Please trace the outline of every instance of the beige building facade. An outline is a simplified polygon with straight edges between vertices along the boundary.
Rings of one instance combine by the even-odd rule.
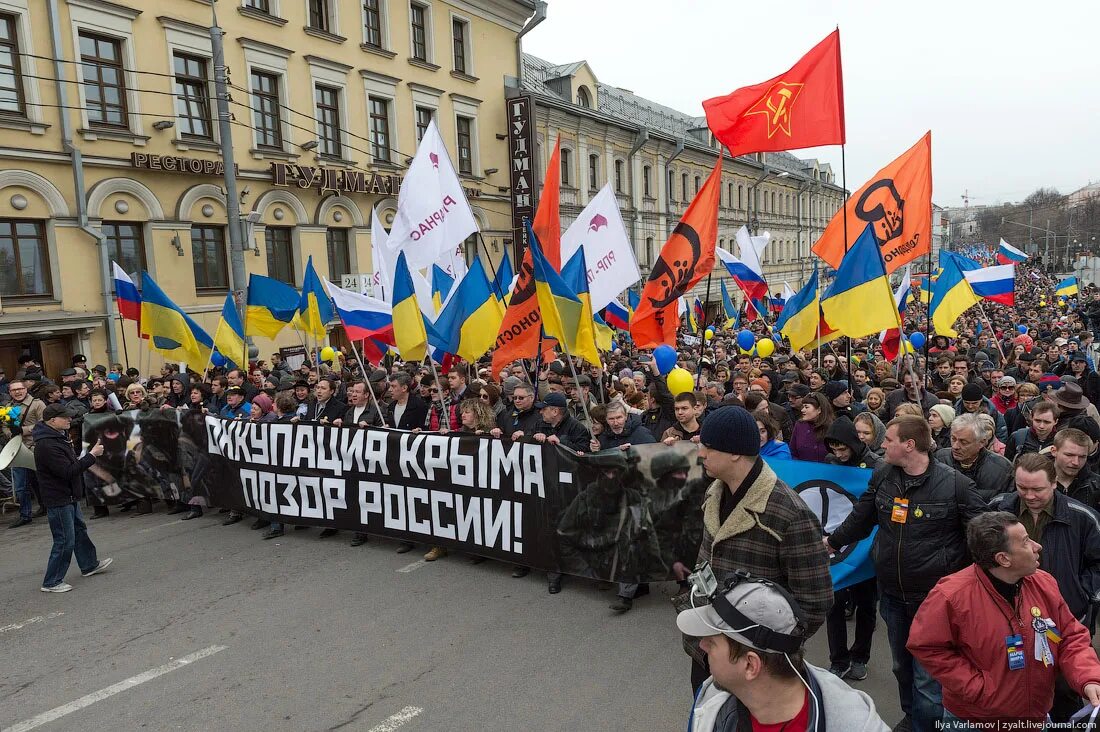
[[[204,1],[0,0],[0,362],[11,376],[20,353],[32,353],[53,376],[79,351],[93,364],[114,361],[155,368],[161,357],[140,355],[133,323],[118,322],[107,261],[116,261],[128,272],[147,271],[172,299],[213,335],[226,294],[245,287],[233,279],[214,83],[211,3]],[[466,242],[467,258],[477,249],[496,262],[511,238],[504,80],[517,77],[517,37],[536,5],[528,0],[224,0],[216,5],[229,75],[232,142],[236,162],[246,273],[268,274],[300,287],[309,256],[320,274],[338,283],[343,275],[371,272],[370,221],[376,206],[386,227],[393,219],[401,177],[429,120],[435,119],[478,219],[483,238]],[[257,339],[260,357],[298,340],[291,333],[278,343]]]

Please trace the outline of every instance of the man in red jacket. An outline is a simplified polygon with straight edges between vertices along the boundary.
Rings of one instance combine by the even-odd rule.
[[[1052,705],[1057,671],[1093,706],[1100,706],[1100,662],[1091,646],[1089,633],[1074,617],[1063,600],[1054,576],[1038,569],[1041,545],[1030,539],[1023,524],[1010,512],[989,512],[972,519],[967,528],[967,545],[975,564],[939,580],[914,617],[907,648],[943,687],[944,728],[966,728],[957,721],[1044,720]]]

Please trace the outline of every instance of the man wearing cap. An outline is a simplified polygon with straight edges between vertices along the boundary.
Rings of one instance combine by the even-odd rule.
[[[850,421],[858,411],[852,407],[852,396],[846,383],[842,381],[830,381],[825,386],[823,390],[824,394],[830,401],[834,414],[835,418],[845,417]]]
[[[696,595],[692,606],[679,612],[676,623],[683,635],[699,639],[700,649],[706,654],[711,674],[703,682],[694,703],[689,723],[691,732],[736,732],[740,730],[779,730],[825,732],[832,729],[853,732],[886,732],[889,728],[878,715],[872,697],[847,685],[833,674],[804,662],[804,630],[786,592],[771,584],[748,580],[722,591],[726,603],[723,610]]]
[[[72,357],[71,361],[71,365],[75,368],[82,368],[86,373],[88,369],[86,357],[82,354],[77,354]]]
[[[579,452],[589,449],[590,431],[569,412],[566,396],[559,394],[548,394],[543,401],[536,403],[536,407],[540,410],[541,422],[532,438],[539,443],[559,444]]]
[[[250,407],[246,399],[245,390],[239,386],[230,386],[225,391],[226,404],[219,413],[219,416],[229,419],[244,419],[246,420],[250,418]]]
[[[95,547],[89,536],[78,504],[84,495],[83,474],[106,449],[98,440],[84,456],[78,459],[68,436],[74,414],[69,408],[60,404],[52,404],[44,409],[41,422],[36,424],[33,431],[37,476],[53,539],[53,544],[41,590],[45,592],[63,593],[74,589],[64,581],[74,552],[83,577],[88,577],[104,571],[113,561],[109,558],[98,561]]]
[[[788,413],[788,419],[792,425],[801,419],[801,410],[804,398],[809,395],[810,391],[808,386],[799,382],[795,382],[786,387],[787,403],[786,410]]]
[[[760,442],[755,418],[743,407],[727,406],[712,413],[703,424],[698,455],[706,473],[713,481],[706,494],[703,507],[703,539],[699,550],[698,563],[709,562],[721,584],[741,568],[757,577],[775,582],[790,590],[806,615],[806,637],[811,636],[822,624],[833,599],[828,557],[821,543],[822,529],[817,517],[799,496],[783,483],[759,456]],[[697,690],[708,675],[705,655],[693,641],[684,646],[693,659],[692,686]],[[679,579],[685,579],[689,569],[678,561],[672,568]],[[685,600],[682,595],[676,605],[682,610]]]
[[[584,374],[579,374],[575,380],[571,377],[564,379],[565,392],[568,398],[568,412],[587,429],[591,426],[586,414],[586,408],[589,413],[598,403],[591,396],[592,379]]]
[[[957,415],[987,413],[994,420],[996,437],[1004,442],[1008,437],[1006,423],[1003,415],[994,406],[988,397],[985,397],[980,386],[975,383],[968,383],[963,387],[960,400],[955,403],[954,407]]]
[[[1033,404],[1027,417],[1028,426],[1012,432],[1005,444],[1004,457],[1011,462],[1019,456],[1028,453],[1037,453],[1044,450],[1052,444],[1058,417],[1058,408],[1053,402],[1042,400]]]

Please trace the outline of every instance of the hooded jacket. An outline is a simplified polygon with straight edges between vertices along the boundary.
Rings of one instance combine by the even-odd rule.
[[[1007,439],[1008,435],[1007,423],[1003,414],[997,410],[992,401],[987,397],[983,396],[981,409],[994,420],[995,428],[995,435],[999,440],[1004,441]],[[959,415],[966,413],[962,399],[955,402],[954,407],[956,414]]]
[[[988,502],[996,496],[1013,490],[1014,473],[1012,463],[1003,457],[983,448],[970,468],[964,468],[954,459],[951,447],[936,450],[935,456],[936,460],[956,470],[974,482],[975,489],[983,501]]]
[[[55,508],[71,504],[83,498],[84,492],[83,472],[95,463],[96,458],[89,453],[78,459],[74,448],[67,435],[51,427],[44,422],[39,422],[35,427],[32,434],[35,444],[35,457],[37,477],[43,506],[47,508]]]
[[[806,663],[807,682],[814,695],[820,702],[820,708],[810,699],[810,711],[807,732],[826,732],[830,730],[843,730],[847,732],[884,732],[889,729],[878,714],[873,699],[865,693],[852,688],[830,672]],[[732,732],[751,729],[749,710],[735,697],[717,687],[712,676],[701,687],[694,706],[689,727],[694,732]]]
[[[857,436],[854,423],[845,417],[834,421],[830,426],[825,437],[826,446],[831,441],[846,445],[851,452],[851,458],[846,462],[840,462],[838,458],[830,452],[825,459],[825,463],[851,467],[877,469],[883,465],[883,459],[871,451],[867,447]]]

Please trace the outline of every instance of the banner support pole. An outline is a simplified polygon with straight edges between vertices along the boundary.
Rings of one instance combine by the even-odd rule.
[[[841,143],[842,157],[842,186],[844,190],[844,205],[841,209],[844,211],[843,222],[844,250],[846,256],[849,250],[849,243],[847,221],[848,218],[846,205],[848,201],[849,196],[846,179],[846,144]],[[844,371],[848,378],[849,384],[851,379],[851,337],[846,337],[846,359]]]

